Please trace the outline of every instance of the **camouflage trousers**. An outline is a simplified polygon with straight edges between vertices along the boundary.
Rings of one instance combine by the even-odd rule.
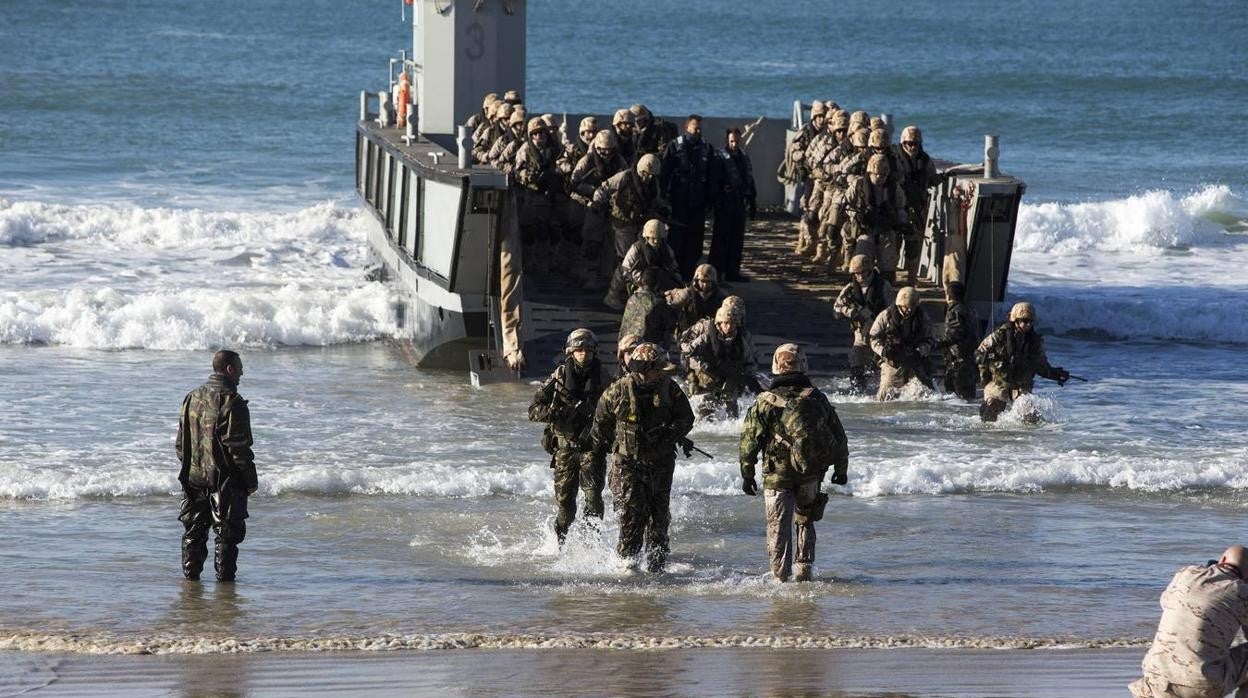
[[[819,481],[804,483],[795,489],[764,489],[764,498],[767,527],[767,545],[770,567],[775,579],[788,582],[795,570],[798,581],[810,580],[815,554],[816,535],[813,521],[808,516],[809,507],[814,504],[819,491]]]
[[[876,229],[851,219],[842,228],[842,239],[847,248],[846,253],[852,252],[849,256],[864,254],[876,261],[878,269],[884,274],[886,279],[892,280],[898,266],[899,256],[897,233],[892,229],[884,230]],[[852,244],[852,250],[848,249]]]
[[[744,393],[744,386],[739,383],[730,383],[719,377],[700,371],[692,370],[687,373],[686,379],[689,396],[702,395],[703,398],[697,409],[697,415],[700,420],[715,413],[719,408],[723,408],[727,416],[734,419],[739,415],[738,398]]]
[[[997,417],[1007,409],[1010,403],[1021,395],[1030,393],[1031,389],[1021,388],[1014,388],[995,380],[984,386],[983,399],[980,408],[981,421],[996,421]]]
[[[644,461],[618,456],[613,464],[610,485],[619,526],[619,539],[617,545],[617,554],[626,559],[636,558],[645,549],[647,568],[652,572],[662,572],[669,552],[670,495],[675,459]]]
[[[604,512],[603,494],[606,467],[604,459],[596,457],[592,451],[583,451],[568,447],[560,447],[552,459],[554,474],[554,491],[557,509],[555,529],[558,540],[562,542],[576,517],[578,488],[584,494],[586,516],[601,518]]]
[[[916,378],[930,389],[933,388],[931,380],[924,371],[913,366],[905,365],[895,365],[886,361],[880,365],[880,382],[876,397],[876,401],[885,401],[896,399],[898,393],[907,383]]]
[[[1141,678],[1129,684],[1128,689],[1133,698],[1219,698],[1235,690],[1235,698],[1248,698],[1248,643],[1241,643],[1230,648],[1228,657],[1223,663],[1221,686],[1191,686],[1172,683],[1163,677],[1147,673]]]
[[[214,567],[218,580],[231,581],[236,577],[238,544],[242,543],[246,536],[247,494],[228,489],[216,494],[208,488],[191,484],[186,486],[180,508],[179,520],[185,525],[182,540],[182,572],[187,579],[198,579],[207,556],[207,540],[209,527],[215,532]]]

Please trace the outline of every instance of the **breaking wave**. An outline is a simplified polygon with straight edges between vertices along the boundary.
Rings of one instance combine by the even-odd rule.
[[[1067,253],[1091,250],[1137,252],[1150,252],[1164,249],[1213,243],[1223,239],[1228,228],[1244,224],[1248,214],[1248,203],[1237,196],[1226,185],[1213,185],[1183,197],[1164,190],[1154,190],[1123,199],[1071,204],[1053,203],[1023,204],[1020,209],[1015,245],[1015,252],[1040,252]]]
[[[900,459],[873,461],[851,452],[852,472],[848,487],[824,486],[842,495],[862,497],[983,492],[1029,493],[1081,487],[1118,488],[1146,492],[1169,492],[1191,488],[1248,489],[1248,448],[1177,455],[1136,455],[1114,452],[1074,451],[1058,454],[993,453],[969,454],[953,460],[943,453],[919,453]],[[429,462],[389,467],[329,465],[272,467],[261,474],[259,496],[306,495],[337,495],[484,498],[499,496],[549,497],[552,470],[544,463],[507,466],[480,464],[468,466]],[[24,500],[64,500],[121,497],[169,496],[179,491],[174,474],[165,466],[128,465],[104,469],[81,466],[30,466],[0,463],[0,498]],[[673,485],[673,496],[738,496],[741,482],[737,464],[731,461],[678,462]]]
[[[365,636],[220,638],[164,636],[129,638],[111,635],[23,633],[0,636],[0,650],[106,655],[198,654],[240,654],[266,652],[417,651],[491,649],[577,649],[660,650],[735,648],[801,649],[971,649],[1048,650],[1145,646],[1150,639],[1115,637],[1089,639],[1060,637],[891,635],[875,636],[794,635],[651,636],[601,633],[591,634],[492,634],[482,633],[404,634]]]

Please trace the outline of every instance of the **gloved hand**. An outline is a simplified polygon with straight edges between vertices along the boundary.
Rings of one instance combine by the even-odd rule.
[[[847,484],[847,472],[834,472],[830,479],[830,483],[837,485],[843,485]]]
[[[1070,374],[1064,369],[1059,367],[1055,369],[1056,371],[1056,381],[1059,386],[1063,386],[1070,378]]]
[[[742,483],[742,491],[746,494],[752,496],[756,496],[758,492],[757,483],[752,479],[743,478]]]

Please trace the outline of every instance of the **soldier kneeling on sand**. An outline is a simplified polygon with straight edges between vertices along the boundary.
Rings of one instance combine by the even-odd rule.
[[[828,469],[833,469],[831,483],[842,485],[847,482],[848,447],[845,432],[834,408],[806,375],[807,363],[799,346],[790,343],[779,346],[773,355],[772,370],[774,377],[768,390],[760,392],[745,418],[739,450],[743,492],[752,496],[757,494],[755,463],[761,452],[767,526],[767,544],[772,574],[780,581],[809,581],[812,577],[816,538],[814,523],[822,518],[829,495],[821,491],[821,483]]]

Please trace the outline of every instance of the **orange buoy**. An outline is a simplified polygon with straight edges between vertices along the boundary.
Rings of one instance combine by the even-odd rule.
[[[402,71],[400,75],[398,86],[396,91],[397,95],[397,124],[398,128],[406,128],[408,113],[408,107],[410,100],[410,82],[406,71]]]

